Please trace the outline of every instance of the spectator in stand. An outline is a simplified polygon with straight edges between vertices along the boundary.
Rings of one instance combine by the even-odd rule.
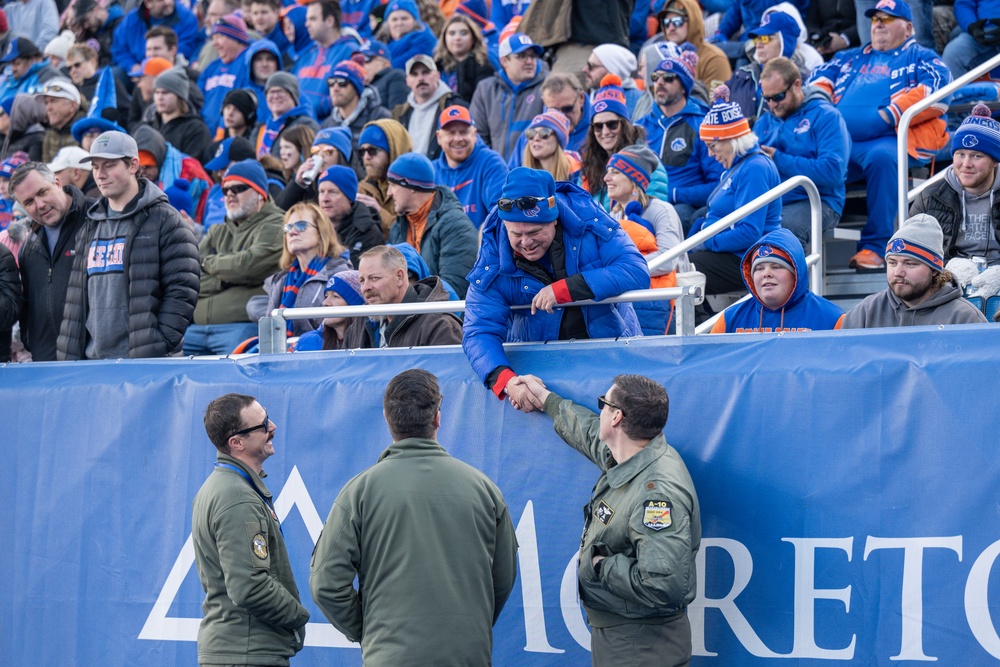
[[[728,100],[728,91],[724,85],[715,91],[715,102],[701,124],[698,134],[710,153],[724,168],[720,183],[708,198],[707,214],[693,222],[689,237],[699,232],[778,185],[781,180],[773,161],[760,149],[756,135],[752,132],[738,105]],[[738,291],[744,288],[740,261],[746,251],[763,236],[779,228],[781,223],[781,200],[775,200],[747,216],[728,229],[713,236],[691,251],[690,260],[706,277],[706,294],[710,295]]]
[[[526,142],[520,165],[531,169],[548,171],[556,181],[578,181],[582,163],[577,155],[566,151],[569,134],[569,120],[558,110],[549,110],[535,117],[524,134]]]
[[[346,331],[354,318],[345,317],[323,318],[323,324],[314,331],[301,334],[296,347],[297,352],[344,349]],[[322,305],[326,307],[338,307],[366,305],[361,290],[358,271],[348,270],[333,275],[328,281],[325,287]]]
[[[935,4],[945,5],[950,4],[945,2],[934,2],[934,0],[914,0],[907,4],[911,5],[913,35],[918,44],[930,50],[937,50],[934,34],[934,14],[933,10]],[[856,19],[859,36],[859,46],[872,41],[870,16],[867,12],[877,6],[878,0],[855,0]]]
[[[852,140],[847,182],[863,180],[866,186],[868,219],[862,231],[857,253],[850,260],[850,268],[869,270],[885,268],[883,254],[894,227],[898,204],[896,194],[897,156],[897,124],[905,110],[950,82],[951,76],[946,65],[930,50],[919,45],[913,38],[912,12],[905,0],[879,0],[877,6],[865,12],[872,22],[872,43],[864,48],[839,52],[831,61],[815,71],[810,82],[826,91],[843,116]],[[936,151],[947,144],[946,123],[941,117],[948,107],[946,98],[917,114],[908,130],[907,144],[910,165],[925,164]]]
[[[473,120],[467,108],[457,105],[446,108],[441,114],[438,121],[440,128],[437,132],[437,140],[442,148],[442,153],[434,163],[436,183],[451,188],[461,204],[464,212],[474,226],[478,229],[499,197],[500,188],[508,170],[502,158],[480,140]]]
[[[690,228],[697,212],[707,204],[709,196],[717,186],[723,170],[719,162],[711,157],[704,142],[699,140],[699,129],[709,108],[691,94],[695,83],[694,74],[698,56],[693,52],[687,51],[664,59],[656,66],[650,76],[654,103],[651,113],[637,121],[637,125],[645,130],[647,144],[658,156],[665,169],[669,187],[667,194],[659,198],[673,205],[686,231]]]
[[[225,140],[219,144],[215,154],[212,159],[205,163],[205,169],[209,172],[214,183],[207,193],[202,218],[203,231],[213,225],[223,222],[226,214],[225,201],[221,183],[226,170],[234,163],[255,158],[252,144],[243,137],[233,137]],[[268,156],[263,159],[274,159]],[[268,188],[273,192],[274,187]]]
[[[462,0],[455,9],[452,16],[457,15],[469,17],[478,29],[486,50],[488,61],[493,71],[500,68],[498,52],[500,37],[500,27],[488,18],[489,12],[488,3],[483,0]],[[446,26],[442,25],[441,35],[446,35]],[[515,30],[516,26],[511,28],[511,31]]]
[[[282,164],[282,172],[286,181],[291,181],[300,169],[308,169],[308,161],[310,157],[311,147],[315,139],[315,133],[307,125],[297,125],[284,132],[279,140],[279,158]]]
[[[228,139],[239,137],[251,142],[255,139],[254,130],[257,124],[258,100],[254,92],[248,89],[237,89],[229,91],[223,101],[222,112],[222,127],[216,134],[217,140],[211,143],[202,155],[202,162],[206,163],[215,157],[222,142]]]
[[[17,0],[12,2],[8,2],[4,7],[9,28],[12,33],[19,36],[30,40],[43,49],[58,36],[60,24],[59,11],[54,0]]]
[[[159,57],[153,57],[142,62],[137,68],[136,75],[133,79],[135,83],[131,102],[128,117],[125,123],[130,128],[143,122],[150,107],[153,103],[153,96],[155,80],[161,74],[171,69],[173,66],[169,60]]]
[[[302,89],[302,103],[311,110],[311,115],[318,120],[325,120],[332,113],[328,81],[332,75],[333,70],[360,48],[360,43],[352,36],[341,33],[341,8],[338,0],[317,0],[307,5],[306,25],[310,38],[315,43],[299,55],[292,71],[298,79]]]
[[[14,325],[20,317],[22,302],[22,288],[17,263],[13,254],[5,245],[0,244],[0,362],[11,362],[12,350],[12,330]]]
[[[338,64],[332,72],[328,81],[329,94],[333,104],[333,110],[329,118],[322,124],[323,128],[342,126],[350,129],[355,147],[363,128],[370,121],[393,117],[391,112],[381,105],[377,90],[365,84],[365,73],[363,67],[349,59]],[[354,168],[361,166],[356,158]]]
[[[455,288],[460,298],[464,298],[468,285],[466,277],[475,262],[477,243],[476,229],[463,211],[463,207],[449,187],[435,185],[435,174],[433,164],[422,154],[411,152],[398,157],[387,170],[388,194],[394,201],[397,218],[390,229],[387,241],[391,244],[406,242],[415,248],[427,263],[431,273],[440,277]]]
[[[300,104],[298,79],[287,72],[277,72],[269,78],[265,87],[266,102],[270,113],[270,119],[259,124],[254,133],[257,153],[258,157],[270,154],[278,158],[280,146],[279,139],[283,133],[296,126],[303,125],[315,132],[319,130],[319,126],[311,116],[307,104]]]
[[[684,235],[680,220],[671,205],[650,197],[646,192],[652,174],[659,162],[656,155],[642,143],[626,147],[613,155],[609,161],[605,181],[612,204],[611,216],[618,221],[642,254],[647,264],[683,241]],[[637,302],[633,305],[644,335],[665,335],[674,329],[672,301]],[[686,254],[651,271],[650,288],[676,287],[676,272],[691,270]]]
[[[358,200],[380,212],[383,235],[387,237],[390,229],[397,217],[394,201],[388,195],[388,182],[386,175],[389,165],[401,155],[411,151],[412,145],[409,135],[404,127],[393,119],[383,119],[366,125],[359,140],[359,153],[361,154],[366,174],[364,180],[359,183]]]
[[[206,146],[211,144],[213,132],[202,118],[193,109],[188,96],[190,88],[190,83],[183,68],[174,67],[156,77],[154,85],[152,113],[148,109],[145,114],[148,124],[162,134],[164,139],[184,154],[200,157]],[[220,106],[212,122],[216,123],[221,113],[221,99]]]
[[[827,60],[839,51],[849,48],[854,48],[860,45],[855,4],[854,0],[829,0],[825,2],[810,2],[806,12],[805,23],[809,32],[809,42]]]
[[[744,33],[759,25],[766,10],[776,3],[771,0],[734,0],[719,23],[717,30],[710,40],[721,48],[728,58],[738,61],[746,58],[745,43],[748,35]],[[791,0],[793,6],[801,12],[808,6],[810,0]]]
[[[245,61],[248,78],[245,87],[248,91],[252,92],[257,100],[256,117],[261,122],[265,122],[270,119],[270,112],[267,105],[266,94],[266,85],[269,78],[275,73],[281,70],[281,55],[276,46],[270,40],[260,39],[251,43],[242,56]]]
[[[200,72],[205,71],[210,63],[217,59],[219,55],[212,42],[212,30],[217,21],[228,15],[234,14],[241,10],[241,3],[236,0],[207,0],[204,6],[204,12],[200,16],[199,42],[200,46],[192,63],[193,67]],[[257,35],[251,37],[256,40]]]
[[[798,175],[808,176],[815,184],[821,197],[823,232],[836,228],[842,213],[846,196],[846,175],[851,143],[847,127],[841,114],[829,101],[825,93],[814,87],[803,87],[799,68],[790,59],[779,57],[768,61],[761,75],[761,96],[770,111],[759,118],[754,130],[760,141],[760,149],[773,160],[782,181]],[[782,226],[791,231],[807,250],[811,237],[811,216],[808,198],[804,190],[799,188],[782,196]]]
[[[437,66],[430,56],[416,55],[406,63],[406,80],[410,93],[406,101],[392,110],[392,117],[406,127],[413,143],[413,150],[435,160],[440,155],[441,149],[436,137],[439,126],[438,121],[441,114],[448,106],[465,106],[465,101],[441,81]]]
[[[1000,161],[1000,124],[990,116],[989,106],[978,104],[958,128],[952,141],[953,164],[946,169],[945,178],[922,190],[910,207],[910,216],[925,212],[934,217],[942,227],[945,268],[952,272],[962,285],[976,288],[972,295],[988,297],[1000,291],[1000,177],[997,166]],[[989,267],[983,270],[972,262],[972,258],[983,258]]]
[[[133,135],[139,147],[140,174],[163,190],[168,190],[179,177],[189,182],[189,192],[196,207],[195,221],[202,222],[207,194],[212,185],[212,181],[198,160],[180,151],[165,140],[158,131],[147,125],[141,125],[133,130]]]
[[[981,310],[962,297],[962,291],[951,272],[944,268],[943,235],[940,224],[933,216],[919,213],[904,222],[888,243],[885,252],[888,289],[868,296],[845,315],[843,329],[977,323],[987,322]]]
[[[232,90],[246,87],[249,82],[248,61],[243,57],[251,40],[245,22],[241,17],[235,14],[229,14],[217,20],[211,28],[211,43],[218,54],[218,58],[210,62],[199,77],[198,84],[204,95],[205,99],[202,109],[202,115],[213,137],[220,124],[223,102],[227,94]],[[200,147],[196,154],[203,150],[207,142]]]
[[[957,78],[980,65],[996,55],[1000,46],[1000,3],[995,0],[955,0],[954,11],[959,29],[945,48],[942,57],[949,68],[953,77]]]
[[[87,198],[94,199],[100,197],[100,193],[93,178],[90,162],[84,159],[90,152],[78,146],[68,146],[61,149],[56,155],[53,161],[48,166],[55,176],[60,187],[72,186],[84,193]]]
[[[5,135],[3,146],[0,157],[6,159],[18,152],[26,152],[32,161],[40,161],[42,154],[42,144],[45,132],[44,124],[46,113],[44,102],[33,95],[18,95],[14,97],[9,97],[0,102],[0,109],[4,109],[4,114],[9,120],[9,127]]]
[[[726,84],[729,88],[731,99],[740,105],[743,114],[752,126],[767,109],[767,102],[762,98],[760,81],[762,68],[771,60],[778,57],[792,58],[795,52],[800,29],[798,25],[790,15],[782,12],[771,12],[764,15],[761,25],[748,31],[747,35],[754,43],[753,61],[737,68],[732,76]],[[805,70],[800,75],[800,79],[808,77],[809,72]]]
[[[83,99],[92,100],[97,92],[100,78],[104,71],[104,67],[98,68],[99,60],[97,52],[86,44],[75,44],[67,51],[65,67],[69,74],[72,82],[80,92]],[[117,119],[125,121],[128,117],[131,98],[122,83],[114,79],[115,93],[115,100],[117,111]]]
[[[549,73],[542,85],[541,94],[545,111],[558,111],[569,119],[569,137],[564,150],[578,152],[582,150],[590,129],[590,123],[592,115],[592,106],[578,76],[563,72]],[[523,164],[524,151],[528,142],[523,132],[507,160],[508,168],[514,168]]]
[[[669,0],[657,15],[665,40],[679,46],[687,42],[695,47],[698,58],[694,78],[702,82],[711,90],[730,79],[732,72],[728,57],[719,47],[706,41],[704,33],[705,28],[701,8],[696,0]]]
[[[78,90],[66,79],[50,79],[37,96],[44,100],[46,111],[46,129],[42,146],[42,160],[49,163],[62,147],[78,144],[72,136],[72,124],[85,116],[85,110],[81,108],[83,101]]]
[[[248,159],[230,165],[222,181],[227,213],[224,223],[209,227],[198,248],[203,272],[194,321],[185,338],[184,353],[198,355],[231,353],[240,343],[257,334],[257,324],[247,316],[247,303],[252,296],[265,294],[262,286],[266,278],[278,271],[283,246],[282,229],[282,213],[269,197],[267,179],[263,168],[256,160]]]
[[[483,225],[480,252],[469,278],[463,334],[463,348],[476,374],[500,400],[509,395],[513,404],[526,399],[524,385],[510,365],[502,344],[508,342],[582,339],[642,335],[632,304],[602,304],[556,309],[556,304],[593,299],[597,301],[631,290],[648,288],[650,283],[645,261],[624,231],[581,188],[567,182],[556,184],[549,173],[520,167],[509,172],[500,200]],[[530,310],[511,310],[515,305],[531,305]]]
[[[103,68],[112,64],[112,55],[114,31],[123,19],[124,13],[121,7],[116,3],[104,7],[95,0],[77,0],[67,18],[70,28],[74,31],[77,44],[84,44],[91,40],[96,41],[100,48],[95,50],[99,58],[99,66]]]
[[[384,240],[378,215],[374,210],[357,200],[358,180],[353,170],[349,167],[337,165],[326,168],[318,178],[318,195],[319,207],[334,225],[337,235],[349,253],[352,265],[356,268],[359,264],[361,254],[369,249],[382,244]]]
[[[385,24],[388,28],[388,38],[386,43],[393,68],[404,69],[406,64],[413,56],[421,54],[432,56],[438,41],[434,33],[426,23],[422,22],[419,8],[414,0],[392,0],[387,5],[385,11]]]
[[[249,24],[263,39],[271,42],[280,54],[285,54],[287,61],[283,64],[290,67],[294,62],[294,54],[303,52],[312,43],[307,30],[296,31],[294,45],[284,33],[281,20],[282,2],[278,0],[250,0],[249,5],[249,11],[244,12],[244,18],[249,20]],[[290,10],[296,13],[306,14],[306,7],[292,6]]]
[[[35,44],[25,37],[18,37],[11,41],[6,52],[0,59],[0,65],[9,65],[10,73],[6,80],[0,85],[0,100],[19,94],[37,94],[48,81],[57,78],[65,78],[62,74],[52,67]]]
[[[199,271],[197,249],[193,234],[158,187],[140,175],[139,152],[134,138],[119,132],[108,132],[99,136],[92,145],[90,157],[102,197],[87,209],[88,226],[78,232],[75,255],[57,347],[58,360],[154,357],[167,356],[179,352],[197,300]]]
[[[534,117],[542,111],[541,87],[547,74],[547,67],[540,59],[543,49],[524,34],[514,33],[501,43],[499,52],[502,69],[479,84],[473,97],[470,112],[482,139],[506,160],[515,148],[520,135]]]
[[[590,94],[590,101],[593,102],[601,85],[601,81],[606,74],[615,74],[621,81],[626,100],[626,105],[631,119],[636,102],[641,97],[642,91],[638,89],[632,76],[635,72],[637,67],[636,57],[627,48],[614,44],[602,44],[594,48],[583,69],[586,80],[586,84]]]
[[[804,253],[801,245],[788,229],[780,229],[766,235],[748,250],[741,263],[743,279],[751,298],[727,308],[713,326],[711,333],[782,333],[786,332],[839,329],[845,319],[841,307],[809,291],[809,276]]]
[[[150,28],[161,25],[169,27],[176,33],[178,42],[178,51],[187,61],[191,60],[200,43],[198,20],[190,10],[176,4],[174,0],[143,0],[138,6],[126,14],[114,32],[112,55],[114,64],[126,72],[147,58],[145,37]]]
[[[246,309],[251,322],[256,322],[278,308],[308,308],[321,306],[327,281],[335,274],[353,268],[344,255],[346,251],[329,219],[315,203],[299,202],[286,211],[283,219],[284,241],[278,272],[266,278],[264,282],[265,295],[250,296]],[[313,331],[323,323],[318,319],[305,320],[288,320],[286,324],[288,337],[298,336],[308,331]]]
[[[312,159],[305,158],[294,171],[294,177],[288,177],[286,186],[276,199],[276,205],[287,211],[293,204],[303,201],[317,201],[317,184],[316,177],[324,170],[335,165],[350,165],[353,153],[350,129],[342,127],[336,128],[326,128],[315,134],[310,150],[312,157],[319,157],[321,161],[319,168],[315,168]],[[306,172],[313,171],[313,182],[307,184],[304,180]]]
[[[22,205],[36,228],[21,248],[19,266],[24,294],[24,303],[21,315],[21,341],[35,361],[56,361],[57,342],[71,273],[73,269],[77,234],[87,223],[87,209],[93,202],[87,200],[82,192],[72,185],[59,186],[53,173],[46,165],[38,162],[29,162],[20,166],[11,177],[11,193],[18,203]]]
[[[443,82],[460,97],[467,102],[471,102],[476,88],[480,82],[494,74],[495,70],[490,63],[486,44],[477,24],[464,13],[456,11],[445,24],[442,38],[435,49],[434,57]]]
[[[366,44],[360,52],[364,58],[365,78],[366,85],[373,87],[379,94],[380,99],[383,105],[390,110],[405,101],[409,91],[406,85],[406,77],[404,71],[392,67],[389,58],[387,47],[380,42],[373,40]]]
[[[72,47],[75,39],[72,31],[67,29],[62,31],[43,48],[43,55],[48,59],[51,66],[61,72],[67,72],[65,65],[66,55],[70,47]]]

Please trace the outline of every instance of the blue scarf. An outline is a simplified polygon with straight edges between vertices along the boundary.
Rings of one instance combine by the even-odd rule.
[[[298,260],[294,260],[286,275],[279,308],[291,308],[295,307],[296,300],[300,289],[308,279],[316,275],[326,264],[329,258],[317,256],[312,259],[304,272],[300,267]],[[293,336],[293,320],[287,320],[286,325],[286,332],[288,336]]]

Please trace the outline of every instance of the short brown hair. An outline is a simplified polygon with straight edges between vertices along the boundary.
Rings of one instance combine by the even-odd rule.
[[[760,79],[762,80],[774,74],[778,75],[786,86],[791,86],[796,80],[801,81],[801,73],[798,67],[790,59],[783,57],[778,57],[768,61],[761,72]]]
[[[146,33],[144,38],[147,40],[157,37],[161,37],[163,38],[168,49],[174,49],[178,48],[178,39],[177,34],[173,29],[168,26],[162,25],[152,26]]]
[[[397,441],[407,438],[434,438],[434,419],[440,409],[442,398],[436,377],[424,369],[411,369],[398,374],[389,383],[383,396],[383,408],[385,419],[393,439]]]
[[[614,377],[614,387],[613,402],[622,408],[623,415],[621,426],[626,435],[633,440],[650,440],[661,434],[668,418],[669,408],[669,399],[664,387],[650,378],[634,374],[624,374]]]
[[[254,403],[256,399],[251,396],[233,393],[228,393],[214,400],[207,406],[204,418],[204,425],[208,436],[212,443],[220,452],[229,453],[228,439],[231,435],[244,428],[242,416],[242,410]]]
[[[71,55],[75,55],[84,61],[98,61],[98,54],[92,47],[85,43],[76,43],[68,49],[66,59],[68,60]]]

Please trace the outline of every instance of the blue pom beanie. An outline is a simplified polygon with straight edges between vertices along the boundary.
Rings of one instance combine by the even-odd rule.
[[[383,129],[372,122],[365,126],[360,135],[358,141],[358,146],[361,147],[367,144],[384,150],[388,153],[391,153],[388,137]]]
[[[329,87],[335,79],[342,79],[348,81],[355,89],[359,97],[365,89],[365,71],[363,67],[357,63],[351,60],[345,60],[338,63],[330,73],[327,82]]]
[[[501,193],[501,199],[516,200],[523,197],[544,198],[533,207],[523,210],[516,205],[511,206],[510,211],[504,211],[498,205],[498,214],[501,220],[508,222],[545,223],[553,222],[558,219],[558,208],[555,196],[555,181],[549,172],[542,170],[536,170],[525,167],[519,167],[509,171]]]
[[[365,305],[365,301],[361,293],[358,271],[344,271],[333,275],[327,282],[324,289],[324,293],[332,291],[339,295],[347,304],[352,306]]]
[[[591,107],[593,113],[611,112],[625,119],[630,119],[621,79],[616,74],[607,74],[601,79],[600,88],[594,97]]]
[[[323,171],[317,180],[317,188],[322,182],[327,182],[331,183],[337,187],[345,197],[353,203],[356,199],[358,187],[358,180],[353,168],[337,165],[330,167]]]
[[[387,173],[387,180],[391,183],[417,191],[426,192],[431,192],[435,190],[435,171],[432,163],[425,155],[414,152],[409,152],[398,157],[389,167]]]
[[[965,119],[954,133],[951,148],[953,153],[958,150],[972,150],[981,152],[1000,162],[1000,124],[992,118],[989,106],[979,103],[974,107],[970,116]]]

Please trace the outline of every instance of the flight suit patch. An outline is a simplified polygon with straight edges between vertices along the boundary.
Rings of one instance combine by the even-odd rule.
[[[670,527],[672,524],[672,519],[671,515],[672,505],[668,500],[648,500],[643,503],[643,525],[652,530],[657,531]]]
[[[595,511],[595,515],[600,522],[605,526],[609,523],[615,512],[615,510],[608,505],[604,500],[601,500],[598,505]]]
[[[257,533],[252,539],[252,551],[256,557],[262,560],[266,560],[268,557],[268,546],[266,537],[261,533]]]

